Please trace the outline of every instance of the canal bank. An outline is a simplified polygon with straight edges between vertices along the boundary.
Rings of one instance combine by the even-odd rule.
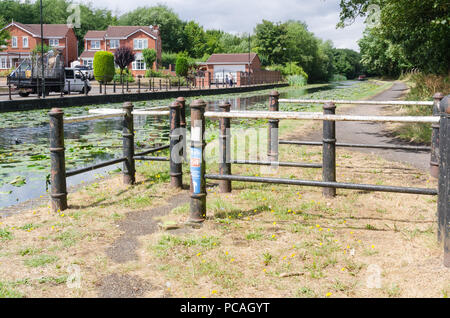
[[[205,96],[227,94],[235,94],[263,90],[279,88],[289,86],[287,83],[278,83],[276,84],[267,84],[247,86],[226,88],[196,89],[173,90],[135,93],[124,93],[88,95],[66,95],[63,97],[53,97],[44,99],[40,98],[22,98],[15,100],[6,100],[0,101],[0,113],[5,112],[48,109],[55,107],[64,108],[69,106],[80,106],[98,104],[119,103],[127,101],[136,101],[159,100],[180,97]]]

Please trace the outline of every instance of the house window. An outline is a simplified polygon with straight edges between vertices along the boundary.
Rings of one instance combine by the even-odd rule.
[[[91,40],[91,49],[100,49],[100,41],[98,40]]]
[[[134,42],[134,49],[137,50],[141,50],[147,48],[148,48],[148,40],[146,39],[134,39],[133,44]]]
[[[29,44],[28,43],[28,37],[23,37],[23,48],[28,48]]]
[[[120,44],[120,41],[118,40],[110,40],[110,49],[114,49],[119,48]]]
[[[139,60],[135,60],[132,64],[132,69],[135,70],[145,70],[146,68],[146,67],[145,63],[143,59],[137,59]]]
[[[18,46],[18,40],[16,36],[13,36],[12,39],[12,46],[13,48],[17,48]]]
[[[0,57],[0,69],[5,69],[9,68],[7,66],[7,57]]]
[[[91,59],[85,59],[83,64],[90,67],[93,67],[93,60]]]
[[[59,39],[49,39],[49,46],[51,47],[55,47],[59,45]]]

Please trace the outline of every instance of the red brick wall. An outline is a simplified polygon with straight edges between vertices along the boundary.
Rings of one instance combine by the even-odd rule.
[[[13,25],[14,26],[10,26],[7,30],[8,30],[12,38],[13,36],[17,36],[17,48],[12,48],[12,39],[10,39],[8,46],[9,47],[5,50],[9,52],[22,53],[29,53],[33,50],[37,43],[37,40],[34,38],[28,33]],[[23,43],[22,38],[25,36],[29,37],[28,38],[28,42],[29,42],[28,48],[23,48]]]
[[[16,36],[17,38],[17,48],[12,48],[12,38],[10,41],[6,50],[6,51],[16,53],[29,53],[37,46],[35,45],[40,45],[41,41],[40,38],[35,38],[31,36],[28,32],[26,32],[14,25],[7,28],[11,35],[11,37]],[[71,62],[77,59],[78,48],[77,47],[77,39],[72,28],[67,32],[66,38],[59,39],[59,45],[65,58],[65,66],[69,66]],[[28,47],[23,47],[23,37],[28,37]],[[49,40],[44,38],[44,44],[49,45]],[[65,46],[67,41],[67,47]]]

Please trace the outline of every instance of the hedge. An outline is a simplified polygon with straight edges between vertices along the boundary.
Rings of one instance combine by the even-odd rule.
[[[97,81],[102,83],[106,83],[112,81],[114,77],[115,71],[114,61],[114,57],[113,53],[104,51],[99,51],[95,53],[93,63],[94,72],[94,76]]]

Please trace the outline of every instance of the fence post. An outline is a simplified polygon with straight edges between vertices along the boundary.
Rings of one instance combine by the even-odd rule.
[[[103,83],[99,82],[99,94],[102,94],[102,84]]]
[[[128,94],[129,91],[129,81],[127,76],[126,85],[126,90]]]
[[[206,194],[205,167],[204,152],[205,144],[204,139],[205,123],[204,110],[205,112],[206,103],[202,100],[196,100],[190,105],[191,111],[191,153],[190,172],[191,170],[190,179],[190,192],[191,196],[190,205],[190,211],[191,213],[188,222],[199,223],[204,221],[206,217]]]
[[[323,162],[322,175],[323,181],[334,182],[336,181],[336,146],[335,121],[323,121],[323,151],[322,158]],[[323,114],[330,114],[334,115],[336,107],[334,103],[330,102],[323,105]],[[325,197],[334,197],[336,194],[336,188],[328,188],[324,187],[322,192]]]
[[[64,136],[64,127],[63,116],[64,112],[58,108],[52,108],[49,113],[50,121],[50,139],[51,173],[51,206],[53,212],[62,211],[67,209],[67,193],[66,178],[65,159]]]
[[[170,136],[169,134],[170,142],[170,166],[171,186],[177,188],[182,189],[182,153],[180,150],[180,146],[178,145],[181,141],[182,134],[180,134],[180,111],[181,105],[176,101],[169,106],[170,112]]]
[[[272,162],[278,162],[278,137],[279,119],[269,119],[268,124],[268,153],[267,151],[268,160]],[[279,95],[279,91],[273,91],[270,93],[269,104],[269,111],[275,111],[275,112],[279,111],[279,101],[278,103]]]
[[[444,267],[450,267],[450,103],[449,99],[450,95],[446,95],[440,103],[440,109],[441,113],[440,118],[440,140],[439,147],[440,157],[438,189],[438,240],[444,243]]]
[[[185,99],[183,97],[179,97],[175,100],[180,104],[180,126],[182,134],[182,141],[183,145],[182,150],[182,155],[185,162],[186,160],[187,151],[186,138],[186,117],[185,113],[186,113]]]
[[[231,159],[230,152],[231,148],[230,143],[231,139],[230,132],[230,118],[220,118],[219,121],[220,128],[219,143],[219,173],[222,175],[231,175]],[[219,188],[221,193],[228,193],[232,191],[231,180],[219,180]],[[222,112],[230,112],[231,105],[229,102],[225,102],[219,105]]]
[[[162,82],[160,78],[159,81],[159,90],[162,91]]]
[[[123,165],[123,180],[124,184],[135,184],[135,171],[134,148],[134,130],[133,113],[132,115],[133,108],[133,104],[130,102],[125,102],[122,107],[125,113],[123,119],[123,157],[126,157],[126,160]]]
[[[11,91],[11,84],[8,84],[8,92],[9,100],[12,100]]]
[[[150,93],[152,89],[151,80],[152,79],[149,79],[149,91]]]
[[[114,78],[113,83],[113,93],[116,93],[116,81]]]
[[[138,95],[140,93],[141,87],[141,82],[139,77],[138,79]]]
[[[107,84],[105,81],[104,88],[104,95],[108,94],[107,93]]]
[[[124,94],[124,81],[122,77],[121,80],[121,84],[122,90],[122,94]]]
[[[42,98],[40,96],[40,89],[39,76],[37,76],[36,81],[36,89],[37,97],[38,99]]]
[[[431,150],[430,167],[430,175],[435,178],[438,178],[439,174],[439,131],[440,127],[439,123],[433,123],[432,126]],[[440,103],[444,96],[443,94],[438,92],[433,96],[434,100],[433,111],[433,116],[440,116],[441,111],[440,110]]]

